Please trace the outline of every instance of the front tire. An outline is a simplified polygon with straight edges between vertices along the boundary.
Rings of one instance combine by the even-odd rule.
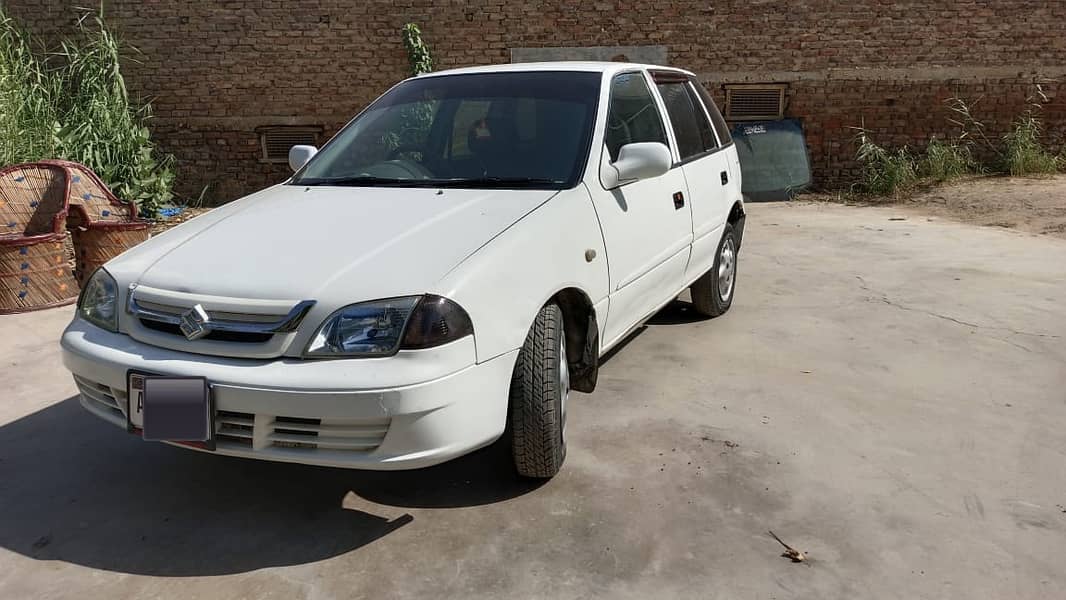
[[[708,317],[717,317],[729,310],[735,292],[736,280],[737,254],[738,246],[735,232],[731,224],[726,224],[712,268],[691,286],[691,297],[696,312]]]
[[[514,462],[518,474],[525,477],[547,479],[558,473],[565,458],[566,450],[564,435],[567,401],[570,390],[562,310],[555,304],[548,304],[539,312],[518,355],[511,383],[509,405],[509,421]]]

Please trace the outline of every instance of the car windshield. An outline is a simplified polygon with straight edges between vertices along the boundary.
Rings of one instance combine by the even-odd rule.
[[[600,75],[592,72],[509,72],[438,76],[412,79],[395,87],[371,105],[335,137],[292,179],[294,185],[481,187],[562,189],[574,186],[584,171],[598,99]]]

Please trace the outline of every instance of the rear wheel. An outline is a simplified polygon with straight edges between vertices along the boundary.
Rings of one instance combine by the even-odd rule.
[[[564,434],[567,401],[570,389],[562,311],[556,304],[550,304],[541,309],[518,355],[510,389],[509,421],[514,462],[517,472],[523,476],[533,478],[551,478],[560,470],[566,454]]]
[[[695,310],[701,314],[710,317],[716,317],[729,310],[735,290],[737,261],[737,249],[736,236],[732,226],[727,223],[718,247],[714,264],[711,269],[691,286],[691,295]]]

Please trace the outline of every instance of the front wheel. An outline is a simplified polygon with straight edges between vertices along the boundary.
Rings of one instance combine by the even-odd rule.
[[[728,311],[731,305],[736,285],[737,251],[736,235],[731,224],[726,224],[712,268],[691,286],[691,296],[695,310],[704,316],[716,317]]]
[[[509,422],[514,462],[517,472],[524,477],[547,479],[558,473],[565,458],[566,450],[564,435],[567,402],[570,389],[562,310],[557,305],[549,304],[539,312],[518,355],[511,383],[509,405]]]

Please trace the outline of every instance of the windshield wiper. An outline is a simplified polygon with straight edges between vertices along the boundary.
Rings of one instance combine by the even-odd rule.
[[[518,188],[525,188],[545,186],[559,186],[562,182],[558,180],[546,178],[518,177],[486,177],[464,178],[428,179],[406,179],[386,178],[371,176],[349,176],[330,178],[308,178],[292,181],[292,185],[309,186],[350,186],[354,187],[363,186],[372,187],[376,186],[387,187],[425,187]]]
[[[410,181],[401,179],[370,176],[347,176],[349,177],[326,178],[313,178],[301,179],[293,182],[294,185],[309,186],[397,186],[409,185]]]
[[[475,178],[456,178],[431,180],[438,184],[452,186],[491,187],[522,187],[555,186],[562,184],[563,182],[555,179],[545,178],[521,177],[477,177]]]

